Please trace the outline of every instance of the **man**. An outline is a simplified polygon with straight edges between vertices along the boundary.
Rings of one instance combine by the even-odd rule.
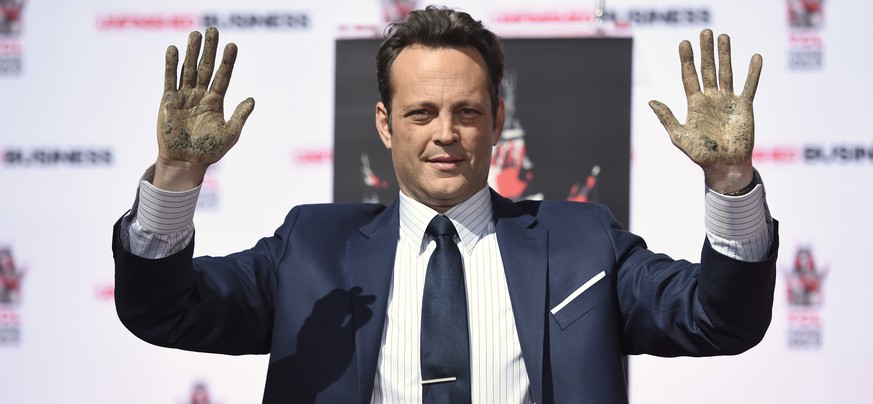
[[[381,100],[374,111],[381,142],[390,150],[401,192],[393,205],[336,204],[296,206],[272,237],[261,239],[254,248],[224,257],[193,257],[193,209],[204,172],[234,145],[255,102],[245,99],[225,124],[222,103],[237,52],[229,43],[210,89],[218,32],[208,28],[199,68],[200,33],[191,34],[177,87],[178,51],[168,48],[165,89],[158,120],[159,157],[142,182],[135,207],[115,225],[116,304],[121,321],[140,338],[158,345],[225,354],[271,353],[263,402],[481,402],[506,403],[627,402],[621,356],[644,353],[664,356],[737,354],[759,343],[769,325],[775,272],[776,228],[765,207],[762,186],[751,165],[753,138],[752,101],[761,67],[761,56],[753,56],[743,94],[733,95],[729,38],[719,36],[719,74],[716,70],[711,30],[701,33],[703,92],[698,84],[689,42],[680,44],[683,80],[689,101],[689,120],[681,126],[663,103],[650,103],[676,145],[703,168],[707,187],[707,236],[699,265],[649,252],[640,238],[621,229],[607,210],[599,205],[567,202],[512,202],[490,191],[486,183],[492,146],[497,143],[504,123],[504,105],[497,92],[504,68],[500,40],[465,13],[430,6],[393,25],[376,58]],[[458,275],[461,293],[448,298],[439,291],[456,288],[432,279]],[[453,370],[430,376],[433,367]]]

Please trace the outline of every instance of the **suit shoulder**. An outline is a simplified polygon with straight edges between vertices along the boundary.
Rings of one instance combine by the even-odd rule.
[[[555,220],[561,221],[574,220],[597,220],[616,221],[609,208],[602,204],[591,202],[580,202],[553,200],[546,200],[544,201],[521,201],[516,203],[519,208],[540,220],[548,221]]]
[[[293,208],[305,212],[331,213],[337,215],[354,215],[369,214],[374,215],[380,213],[387,208],[385,205],[372,203],[320,203],[316,204],[307,204],[299,205]]]
[[[291,221],[299,223],[309,223],[313,222],[321,226],[359,227],[373,220],[373,218],[383,212],[387,207],[380,204],[356,203],[324,203],[320,204],[309,204],[299,205],[293,208],[286,218],[286,222]]]

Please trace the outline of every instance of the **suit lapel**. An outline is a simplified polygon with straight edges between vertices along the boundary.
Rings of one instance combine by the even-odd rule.
[[[543,396],[543,367],[544,333],[547,289],[548,237],[547,230],[536,227],[536,218],[524,212],[514,203],[492,191],[492,199],[497,236],[508,286],[513,311],[523,356],[535,399],[540,402]]]
[[[393,271],[399,232],[399,203],[395,202],[381,213],[371,222],[360,229],[360,237],[347,241],[347,255],[350,271],[351,287],[359,287],[363,296],[375,296],[375,302],[370,305],[362,305],[354,308],[354,319],[356,330],[357,371],[359,384],[359,402],[369,402],[372,394],[378,358],[385,322],[388,298]]]

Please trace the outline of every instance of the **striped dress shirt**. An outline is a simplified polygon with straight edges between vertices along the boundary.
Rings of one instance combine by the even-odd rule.
[[[458,230],[457,239],[464,263],[470,325],[472,390],[474,403],[532,403],[530,386],[522,356],[493,221],[489,191],[486,186],[468,200],[445,212]],[[400,233],[373,394],[372,403],[421,403],[420,368],[420,311],[427,262],[436,243],[424,233],[427,223],[438,213],[400,193]],[[193,218],[200,187],[184,192],[164,191],[149,184],[154,175],[153,166],[143,176],[134,206],[122,220],[121,241],[126,250],[140,257],[153,259],[166,257],[182,250],[193,238]],[[705,224],[707,237],[716,252],[744,261],[759,261],[765,257],[771,245],[772,223],[766,204],[763,185],[758,184],[750,193],[739,196],[726,196],[707,189],[705,193]]]
[[[489,189],[485,187],[464,202],[444,212],[452,221],[458,232],[457,238],[464,266],[470,338],[472,397],[473,403],[532,403],[530,387],[518,337],[493,220]],[[435,240],[425,234],[426,226],[438,212],[400,193],[399,202],[400,235],[398,243],[391,289],[389,295],[386,320],[379,357],[372,403],[420,403],[422,394],[420,364],[421,307],[428,261],[436,246]]]

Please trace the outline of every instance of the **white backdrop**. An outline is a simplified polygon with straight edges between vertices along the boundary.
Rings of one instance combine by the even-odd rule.
[[[112,301],[113,269],[110,249],[111,225],[131,204],[140,174],[156,158],[155,119],[162,88],[164,51],[169,43],[183,49],[188,30],[203,28],[203,20],[218,21],[222,42],[235,41],[241,49],[225,108],[229,110],[248,95],[258,102],[239,143],[209,174],[195,221],[198,231],[197,254],[223,254],[245,248],[272,232],[293,204],[330,201],[332,189],[334,39],[382,31],[382,1],[177,1],[123,2],[100,0],[69,2],[41,0],[21,1],[0,0],[0,262],[7,271],[0,292],[0,403],[188,403],[197,384],[202,384],[215,404],[260,402],[267,356],[228,357],[157,348],[135,338],[118,322]],[[609,33],[633,37],[631,230],[645,237],[652,249],[695,260],[703,237],[702,174],[673,146],[646,102],[657,98],[684,116],[684,96],[679,75],[677,43],[690,38],[697,49],[698,32],[705,27],[732,35],[736,89],[740,89],[751,54],[762,53],[765,63],[756,101],[758,167],[766,184],[771,211],[781,222],[780,262],[773,322],[763,343],[737,357],[694,359],[631,358],[631,396],[634,403],[857,402],[873,400],[869,381],[873,354],[865,345],[873,329],[873,317],[862,312],[873,303],[869,289],[873,279],[864,251],[873,219],[870,212],[873,139],[868,123],[873,106],[873,53],[868,51],[873,33],[873,2],[828,0],[801,28],[789,22],[791,0],[751,1],[684,0],[657,5],[641,0],[606,1]],[[590,34],[594,1],[452,1],[504,36]],[[791,306],[786,285],[800,248],[809,249],[824,279],[815,306]]]

